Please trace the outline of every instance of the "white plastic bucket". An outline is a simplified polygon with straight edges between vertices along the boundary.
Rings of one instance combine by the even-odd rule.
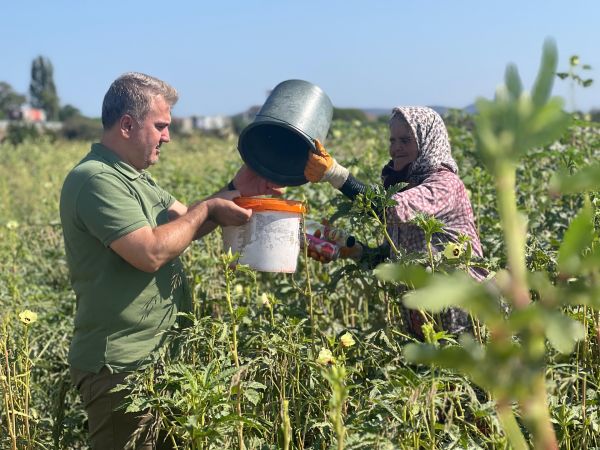
[[[300,220],[305,209],[303,204],[299,202],[267,198],[240,197],[233,200],[240,206],[254,210],[248,223],[242,226],[231,226],[222,228],[223,242],[225,251],[239,252],[240,256],[238,263],[247,265],[254,270],[268,272],[292,273],[296,271],[298,257],[300,249]]]

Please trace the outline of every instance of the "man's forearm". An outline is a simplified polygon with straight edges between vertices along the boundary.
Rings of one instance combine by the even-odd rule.
[[[212,230],[216,227],[215,223],[209,220],[209,211],[207,202],[201,202],[191,207],[190,207],[186,213],[166,224],[158,226],[152,230],[154,238],[152,244],[149,249],[150,257],[158,267],[180,255],[190,244],[193,240],[204,235]]]
[[[210,220],[206,220],[200,227],[197,231],[194,237],[194,240],[200,239],[211,232],[215,229],[217,228],[218,224]]]

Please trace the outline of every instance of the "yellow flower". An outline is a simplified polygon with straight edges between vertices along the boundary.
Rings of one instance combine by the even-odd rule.
[[[346,332],[345,334],[340,337],[340,343],[344,348],[348,348],[353,346],[354,344],[355,346],[355,342],[352,335],[350,333]]]
[[[234,291],[235,295],[242,295],[243,293],[243,286],[240,284],[236,284],[234,287]]]
[[[261,296],[257,298],[257,302],[256,302],[258,307],[265,307],[270,308],[271,306],[271,304],[268,296],[266,293],[262,293],[262,295]]]
[[[0,375],[0,382],[4,382],[7,381],[7,377],[4,375]]]
[[[12,220],[6,223],[6,228],[10,229],[11,230],[17,229],[19,227],[19,223],[16,221]]]
[[[19,314],[19,318],[24,324],[28,325],[35,322],[37,319],[38,315],[34,312],[29,310],[25,310]]]
[[[448,259],[455,259],[459,257],[462,253],[463,251],[462,247],[458,244],[454,243],[448,243],[445,247],[443,253],[444,256]]]
[[[335,360],[330,350],[323,347],[320,351],[317,359],[316,362],[323,365],[329,365],[334,364]]]

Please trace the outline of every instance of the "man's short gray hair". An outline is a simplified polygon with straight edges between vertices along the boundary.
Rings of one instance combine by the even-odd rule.
[[[102,108],[102,123],[105,130],[110,129],[114,124],[118,122],[123,115],[128,114],[138,122],[140,122],[144,120],[150,109],[153,98],[161,96],[171,107],[178,101],[178,94],[176,90],[166,82],[151,76],[142,73],[130,72],[122,75],[112,83],[104,97]]]

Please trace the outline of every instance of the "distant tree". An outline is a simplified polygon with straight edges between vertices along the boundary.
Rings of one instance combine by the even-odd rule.
[[[29,140],[33,141],[39,137],[40,133],[37,127],[33,124],[29,124],[18,122],[11,122],[8,127],[6,136],[5,140],[15,146]]]
[[[31,70],[30,97],[32,107],[43,109],[46,113],[48,120],[57,120],[59,117],[59,100],[53,78],[53,66],[49,59],[42,56],[39,56],[33,60]]]
[[[443,119],[447,127],[452,127],[464,129],[471,131],[474,129],[474,116],[462,109],[449,108],[443,116]]]
[[[232,126],[235,133],[239,135],[243,131],[245,127],[249,125],[252,121],[245,118],[243,114],[238,114],[233,116],[232,117]]]
[[[93,119],[80,115],[74,115],[64,121],[61,131],[61,135],[65,138],[71,140],[78,140],[95,141],[100,138],[102,131],[102,126],[100,118]]]
[[[74,117],[78,117],[82,115],[79,109],[70,104],[66,104],[60,108],[58,117],[61,122],[63,122]]]
[[[13,90],[12,86],[6,82],[1,81],[0,84],[0,119],[8,118],[10,111],[15,111],[19,109],[21,105],[25,103],[26,99],[24,95],[19,94]]]
[[[334,108],[333,113],[333,120],[343,120],[348,121],[357,120],[361,122],[367,122],[369,119],[367,115],[363,111],[359,109],[349,108]]]

